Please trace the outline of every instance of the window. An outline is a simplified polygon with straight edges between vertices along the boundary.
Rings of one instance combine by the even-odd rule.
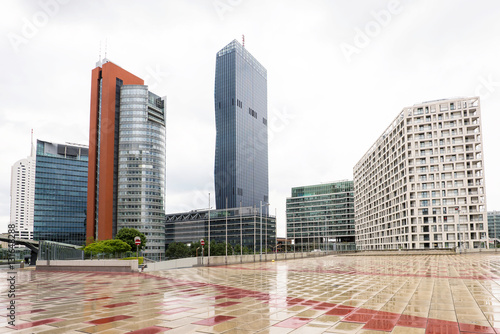
[[[257,119],[257,111],[256,113],[253,109],[249,108],[249,114],[253,116],[253,117]]]

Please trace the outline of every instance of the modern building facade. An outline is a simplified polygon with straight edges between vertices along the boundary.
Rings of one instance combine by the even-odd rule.
[[[241,245],[245,246],[251,251],[260,252],[260,250],[274,250],[276,246],[276,217],[269,215],[266,207],[262,211],[262,217],[260,214],[260,209],[249,207],[244,207],[225,210],[194,210],[189,212],[168,214],[166,216],[166,240],[167,248],[170,243],[177,242],[189,243],[204,239],[207,246],[210,238],[210,242],[225,243],[227,234],[227,241],[233,248],[237,245]]]
[[[328,250],[355,250],[354,201],[354,186],[353,181],[345,180],[336,182],[292,188],[291,197],[287,198],[286,205],[287,229],[287,238],[293,240],[293,248],[297,251],[310,251],[315,249]]]
[[[88,185],[87,241],[112,239],[120,229],[125,227],[134,228],[145,234],[147,241],[144,255],[152,259],[158,259],[163,256],[165,250],[164,227],[164,209],[166,161],[165,154],[165,104],[164,99],[148,91],[148,87],[144,85],[144,81],[105,59],[92,72],[91,110]]]
[[[356,239],[357,247],[362,250],[389,249],[462,248],[488,248],[486,198],[482,137],[480,101],[478,97],[431,101],[404,108],[390,125],[354,167]]]
[[[11,188],[10,219],[10,223],[15,225],[15,231],[14,235],[16,239],[26,239],[33,240],[34,204],[35,182],[36,160],[35,151],[32,143],[31,155],[14,163],[11,169]]]
[[[34,206],[34,240],[46,240],[82,246],[85,244],[86,226],[87,192],[88,157],[88,147],[74,144],[60,144],[37,140]]]
[[[494,243],[497,244],[500,242],[500,211],[491,211],[487,213],[488,227],[488,235],[490,239],[494,239]]]
[[[227,200],[227,208],[246,207],[260,207],[260,203],[269,203],[268,174],[268,141],[267,118],[267,71],[238,41],[234,40],[218,52],[216,58],[215,91],[216,145],[214,174],[217,209],[225,209]]]

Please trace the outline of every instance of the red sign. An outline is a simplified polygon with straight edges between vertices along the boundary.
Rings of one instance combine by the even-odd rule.
[[[205,245],[205,241],[202,239],[201,238],[200,242],[203,247]]]
[[[134,241],[136,245],[140,245],[141,243],[141,238],[137,236],[137,237],[134,238]]]

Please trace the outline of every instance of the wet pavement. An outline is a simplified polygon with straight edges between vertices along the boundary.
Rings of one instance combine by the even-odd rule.
[[[0,272],[0,306],[5,314],[11,300],[15,300],[15,327],[7,325],[8,317],[1,317],[1,333],[280,333],[500,333],[500,253],[461,255],[353,256],[332,256],[275,262],[255,263],[206,268],[202,267],[143,273],[127,274],[17,271],[15,285],[16,299],[8,298],[8,272]]]

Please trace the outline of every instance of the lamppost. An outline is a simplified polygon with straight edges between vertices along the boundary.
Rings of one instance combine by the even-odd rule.
[[[242,240],[242,229],[243,231],[242,224],[242,202],[240,199],[240,261],[242,264],[242,247],[243,249]]]
[[[325,237],[324,241],[325,239],[326,250],[326,254],[328,254],[328,241],[327,237],[328,239],[327,232],[327,218],[325,215]]]
[[[254,219],[253,218],[254,226],[254,240],[253,245],[254,261],[255,263],[256,246],[256,209],[254,204],[252,208],[253,209],[253,213]]]
[[[260,201],[260,261],[262,261],[262,227],[262,201]],[[267,206],[271,205],[269,203],[265,203],[266,207]],[[267,247],[267,243],[266,241],[266,245]],[[267,224],[266,227],[267,229]],[[267,219],[266,220],[267,222]]]
[[[262,201],[260,201],[260,261],[262,261]]]
[[[210,265],[210,250],[211,246],[210,239],[210,211],[211,207],[210,206],[210,194],[209,192],[208,203],[209,201],[208,210],[208,257],[207,264]]]
[[[275,260],[277,260],[277,252],[278,254],[277,250],[278,248],[277,233],[277,208],[275,208],[275,229],[274,227],[275,231]],[[285,239],[286,241],[286,238]],[[286,259],[286,256],[285,257]]]
[[[227,216],[228,214],[227,209],[228,203],[228,199],[226,196],[226,202],[225,219],[225,262],[227,265],[227,245],[228,241],[227,228],[228,228],[227,221]]]

